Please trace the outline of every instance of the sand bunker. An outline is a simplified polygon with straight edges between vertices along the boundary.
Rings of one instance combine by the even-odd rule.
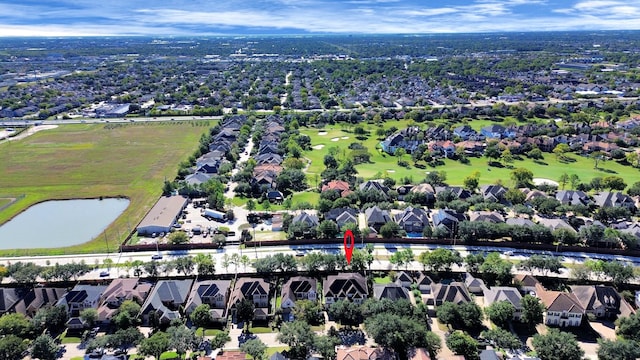
[[[349,137],[348,136],[344,136],[340,138],[344,140],[349,139]]]
[[[340,139],[336,137],[337,138],[332,138],[331,141],[336,142],[340,140]]]
[[[321,136],[327,135],[327,132],[321,131],[323,132],[319,132],[318,135]]]
[[[559,183],[553,180],[542,178],[533,178],[532,180],[534,184],[534,185],[538,186],[537,185],[545,184],[553,186],[559,186]]]
[[[386,172],[390,173],[394,173],[397,171],[389,169],[387,170],[386,171]]]
[[[325,145],[323,144],[318,144],[320,145],[316,145],[312,147],[312,149],[319,150],[323,148],[324,148]]]

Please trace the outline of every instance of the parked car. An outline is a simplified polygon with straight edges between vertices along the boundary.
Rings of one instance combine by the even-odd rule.
[[[111,274],[107,271],[103,271],[101,272],[100,272],[99,276],[102,277],[107,277]]]
[[[155,254],[151,256],[152,260],[159,260],[163,258],[161,254],[157,253],[159,254]]]

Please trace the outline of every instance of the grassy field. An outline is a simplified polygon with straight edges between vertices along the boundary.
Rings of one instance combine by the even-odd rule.
[[[201,121],[185,123],[178,122],[125,124],[123,126],[95,124],[68,125],[54,129],[40,132],[19,141],[0,143],[0,187],[5,194],[27,194],[24,198],[0,212],[0,224],[36,203],[53,199],[112,197],[126,197],[130,199],[130,205],[120,217],[105,230],[106,236],[101,234],[94,240],[84,244],[64,248],[17,250],[1,250],[0,254],[7,255],[90,253],[106,250],[105,236],[110,244],[110,249],[114,250],[144,216],[161,194],[163,180],[175,178],[178,163],[188,158],[197,147],[200,136],[212,126],[214,122]]]
[[[421,182],[429,171],[444,171],[447,175],[447,182],[452,185],[461,185],[464,178],[470,175],[476,171],[480,171],[480,184],[488,184],[503,181],[506,185],[510,185],[510,176],[512,168],[523,167],[531,170],[536,178],[545,178],[557,181],[562,173],[577,174],[582,182],[589,182],[592,178],[613,175],[622,176],[628,185],[640,180],[640,170],[609,161],[602,163],[595,170],[593,160],[574,154],[569,155],[569,161],[559,161],[554,154],[544,153],[545,159],[536,163],[530,159],[517,160],[510,164],[511,168],[489,167],[486,158],[470,158],[469,164],[463,164],[457,161],[445,160],[445,166],[419,168],[415,167],[408,154],[402,158],[410,164],[409,168],[397,166],[398,158],[382,152],[379,148],[380,139],[375,138],[375,125],[365,124],[365,128],[371,132],[365,141],[357,140],[352,132],[341,128],[337,125],[328,126],[324,129],[315,129],[305,128],[300,132],[310,136],[314,150],[306,152],[304,156],[312,161],[308,171],[308,179],[314,178],[315,174],[320,174],[324,168],[323,161],[324,157],[332,147],[338,148],[336,155],[338,159],[344,158],[349,152],[348,145],[353,142],[360,142],[367,148],[372,155],[369,163],[356,165],[358,176],[368,179],[380,178],[387,176],[398,180],[404,177],[411,177],[414,182]],[[392,126],[401,129],[409,125],[409,120],[385,122],[384,128]],[[489,125],[487,121],[480,120],[469,123],[474,124]]]

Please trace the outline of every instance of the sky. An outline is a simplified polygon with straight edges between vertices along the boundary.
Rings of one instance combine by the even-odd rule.
[[[408,0],[148,0],[0,0],[0,36],[129,36],[133,35],[156,36],[267,34],[408,34],[588,30],[640,30],[640,0],[454,0],[450,1]]]

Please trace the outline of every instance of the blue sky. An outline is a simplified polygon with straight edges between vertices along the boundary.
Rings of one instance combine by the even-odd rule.
[[[163,36],[237,34],[289,34],[360,33],[383,34],[406,33],[457,33],[480,32],[579,30],[640,30],[640,0],[459,0],[448,1],[388,0],[149,0],[50,0],[46,1],[26,0],[0,0],[0,36],[87,36],[138,35]]]

